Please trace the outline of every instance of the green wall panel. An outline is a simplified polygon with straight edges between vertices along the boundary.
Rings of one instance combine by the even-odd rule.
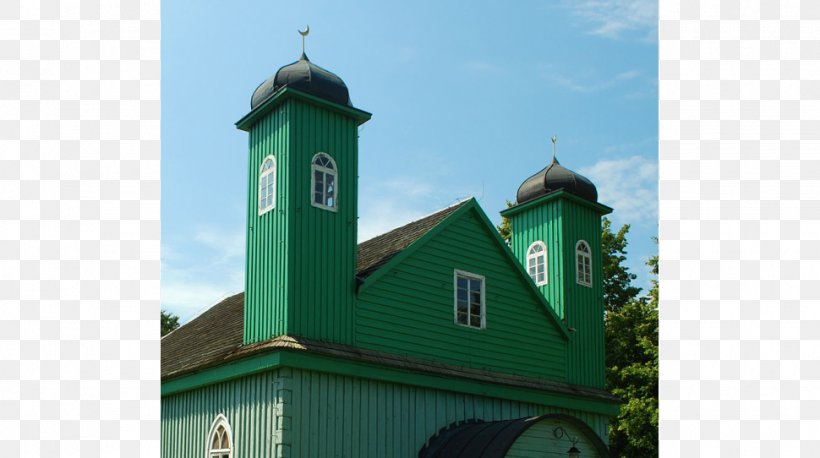
[[[415,457],[430,437],[453,422],[471,419],[490,421],[514,419],[552,413],[570,414],[586,423],[606,443],[608,432],[608,416],[569,409],[375,380],[308,370],[285,367],[278,369],[163,397],[161,419],[161,458],[200,458],[204,456],[206,438],[214,419],[221,413],[227,418],[233,433],[234,458],[273,457]]]
[[[292,417],[289,430],[283,431],[283,444],[291,444],[288,448],[291,457],[415,457],[430,437],[453,422],[476,418],[488,421],[513,419],[551,413],[562,413],[575,416],[585,422],[606,442],[608,423],[607,417],[566,409],[557,409],[534,404],[509,401],[457,393],[327,374],[313,371],[292,370],[284,376],[289,378],[281,385],[293,393],[282,410]],[[595,456],[590,446],[589,453],[581,456]]]
[[[353,118],[299,99],[287,99],[250,128],[249,169],[247,215],[247,240],[245,324],[244,339],[246,343],[263,341],[279,335],[288,334],[348,344],[352,342],[352,321],[355,296],[355,280],[357,217],[357,121]],[[325,210],[312,206],[311,165],[314,154],[324,152],[334,159],[337,167],[337,212]],[[274,210],[258,215],[258,182],[259,166],[268,154],[276,157],[276,204]]]
[[[574,329],[567,353],[567,378],[569,382],[602,388],[604,384],[604,317],[601,248],[601,210],[579,202],[576,198],[558,197],[529,206],[511,215],[512,235],[511,248],[517,259],[525,266],[529,246],[535,241],[543,241],[548,248],[549,283],[539,288],[558,315],[565,319],[568,326]],[[575,247],[578,240],[586,240],[592,252],[592,287],[580,285],[576,282]]]
[[[556,328],[522,277],[474,211],[465,213],[372,285],[360,293],[356,311],[356,346],[470,367],[557,380],[566,380],[566,340]],[[455,325],[453,313],[453,269],[466,271],[485,276],[486,310],[486,329],[482,330]]]
[[[274,434],[277,428],[277,420],[279,405],[277,395],[276,372],[271,371],[174,395],[163,397],[161,401],[161,458],[205,458],[207,436],[212,424],[219,414],[225,415],[231,427],[235,446],[233,458],[273,457],[275,449]]]

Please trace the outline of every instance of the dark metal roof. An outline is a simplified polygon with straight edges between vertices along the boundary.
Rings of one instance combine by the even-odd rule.
[[[357,278],[361,281],[377,270],[395,256],[421,237],[451,214],[466,204],[468,199],[460,203],[444,209],[361,243],[358,247],[357,268]]]
[[[540,416],[490,422],[475,419],[455,423],[438,431],[425,445],[419,452],[418,458],[503,458],[518,438],[528,429],[543,420],[552,418],[568,422],[581,431],[597,450],[600,456],[608,456],[609,452],[605,444],[591,428],[580,419],[566,414],[548,414]]]
[[[552,163],[534,175],[526,179],[518,189],[516,199],[518,204],[520,204],[562,189],[577,196],[596,203],[598,196],[596,186],[587,178],[560,165],[554,157]]]
[[[244,293],[239,293],[218,303],[191,321],[162,339],[161,344],[161,377],[188,371],[207,366],[222,359],[243,344],[243,327]],[[437,212],[364,242],[358,245],[357,271],[356,276],[358,280],[362,281],[381,267],[394,256],[409,246],[467,202],[466,201]]]
[[[282,88],[289,87],[341,105],[352,106],[347,87],[340,77],[329,71],[311,62],[303,52],[299,60],[281,68],[271,77],[261,84],[252,95],[251,104],[252,110],[258,107]]]

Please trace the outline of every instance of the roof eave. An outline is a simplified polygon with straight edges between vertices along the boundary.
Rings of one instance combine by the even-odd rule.
[[[600,203],[590,201],[575,195],[567,191],[562,189],[516,205],[501,211],[500,214],[504,217],[509,217],[524,210],[556,199],[563,198],[567,199],[585,206],[595,211],[603,216],[613,212],[612,208]]]
[[[254,124],[266,114],[274,107],[289,98],[294,98],[302,100],[356,119],[358,125],[362,124],[370,119],[372,114],[354,107],[346,106],[332,102],[316,96],[286,86],[273,94],[268,99],[252,110],[235,123],[236,127],[241,130],[248,132]]]

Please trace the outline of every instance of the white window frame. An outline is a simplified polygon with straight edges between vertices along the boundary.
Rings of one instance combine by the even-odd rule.
[[[472,329],[486,329],[486,281],[484,276],[470,272],[454,269],[453,280],[453,310],[454,324]],[[458,318],[458,279],[460,276],[469,279],[480,281],[481,289],[480,293],[481,297],[480,319],[481,323],[480,327],[471,326],[470,324],[469,289],[468,290],[468,307],[467,324],[459,323]]]
[[[310,200],[312,206],[334,212],[337,211],[339,199],[339,177],[337,165],[333,157],[326,153],[322,152],[319,152],[315,154],[311,160],[311,177]],[[317,203],[315,200],[315,171],[319,171],[325,174],[325,178],[328,174],[332,174],[334,178],[334,195],[333,206],[329,206],[325,204],[327,197],[324,193],[327,189],[323,190],[323,203]],[[323,156],[329,159],[333,167],[333,169],[314,164],[316,160],[319,156]]]
[[[276,158],[272,155],[268,155],[263,160],[259,167],[259,172],[258,176],[257,189],[258,193],[257,197],[258,215],[264,214],[275,208],[276,204],[276,196],[277,176],[276,172],[277,166]],[[272,200],[271,206],[261,207],[261,200],[263,193],[261,184],[262,184],[263,177],[272,177],[273,182],[271,196],[271,202]],[[272,166],[270,170],[263,173],[263,168],[269,159],[272,161]]]
[[[223,457],[227,452],[228,458],[234,458],[233,450],[235,449],[234,436],[231,427],[226,418],[223,414],[219,414],[212,423],[210,430],[206,439],[205,457],[208,458]],[[218,430],[219,426],[223,426],[228,436],[229,445],[228,449],[211,449],[213,435]]]
[[[527,272],[533,280],[537,286],[540,286],[548,284],[548,264],[547,247],[543,241],[535,241],[528,247],[527,254]],[[539,282],[537,279],[537,272],[538,258],[543,257],[544,275],[544,280]],[[535,261],[535,274],[532,273],[530,263],[531,259]],[[536,247],[541,247],[541,252],[532,253],[532,250]]]
[[[591,287],[593,279],[592,268],[592,254],[590,245],[584,240],[579,240],[576,244],[575,255],[576,283],[584,286]],[[583,273],[588,273],[589,280],[588,282],[584,280],[588,275],[581,275],[582,273],[579,267],[579,256],[583,257],[588,262],[584,265],[588,266],[589,271]],[[586,247],[586,251],[581,250],[581,243]]]

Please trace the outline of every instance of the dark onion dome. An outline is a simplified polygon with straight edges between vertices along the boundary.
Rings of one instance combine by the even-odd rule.
[[[307,56],[303,53],[298,61],[285,66],[279,69],[276,74],[261,84],[254,92],[251,101],[251,110],[255,109],[283,87],[289,87],[341,105],[352,106],[347,86],[338,76],[310,62]]]
[[[525,180],[519,188],[517,192],[517,203],[520,204],[534,199],[560,190],[564,190],[577,196],[592,202],[597,202],[597,190],[594,184],[587,178],[560,165],[557,159],[553,158],[552,163],[534,175]]]

